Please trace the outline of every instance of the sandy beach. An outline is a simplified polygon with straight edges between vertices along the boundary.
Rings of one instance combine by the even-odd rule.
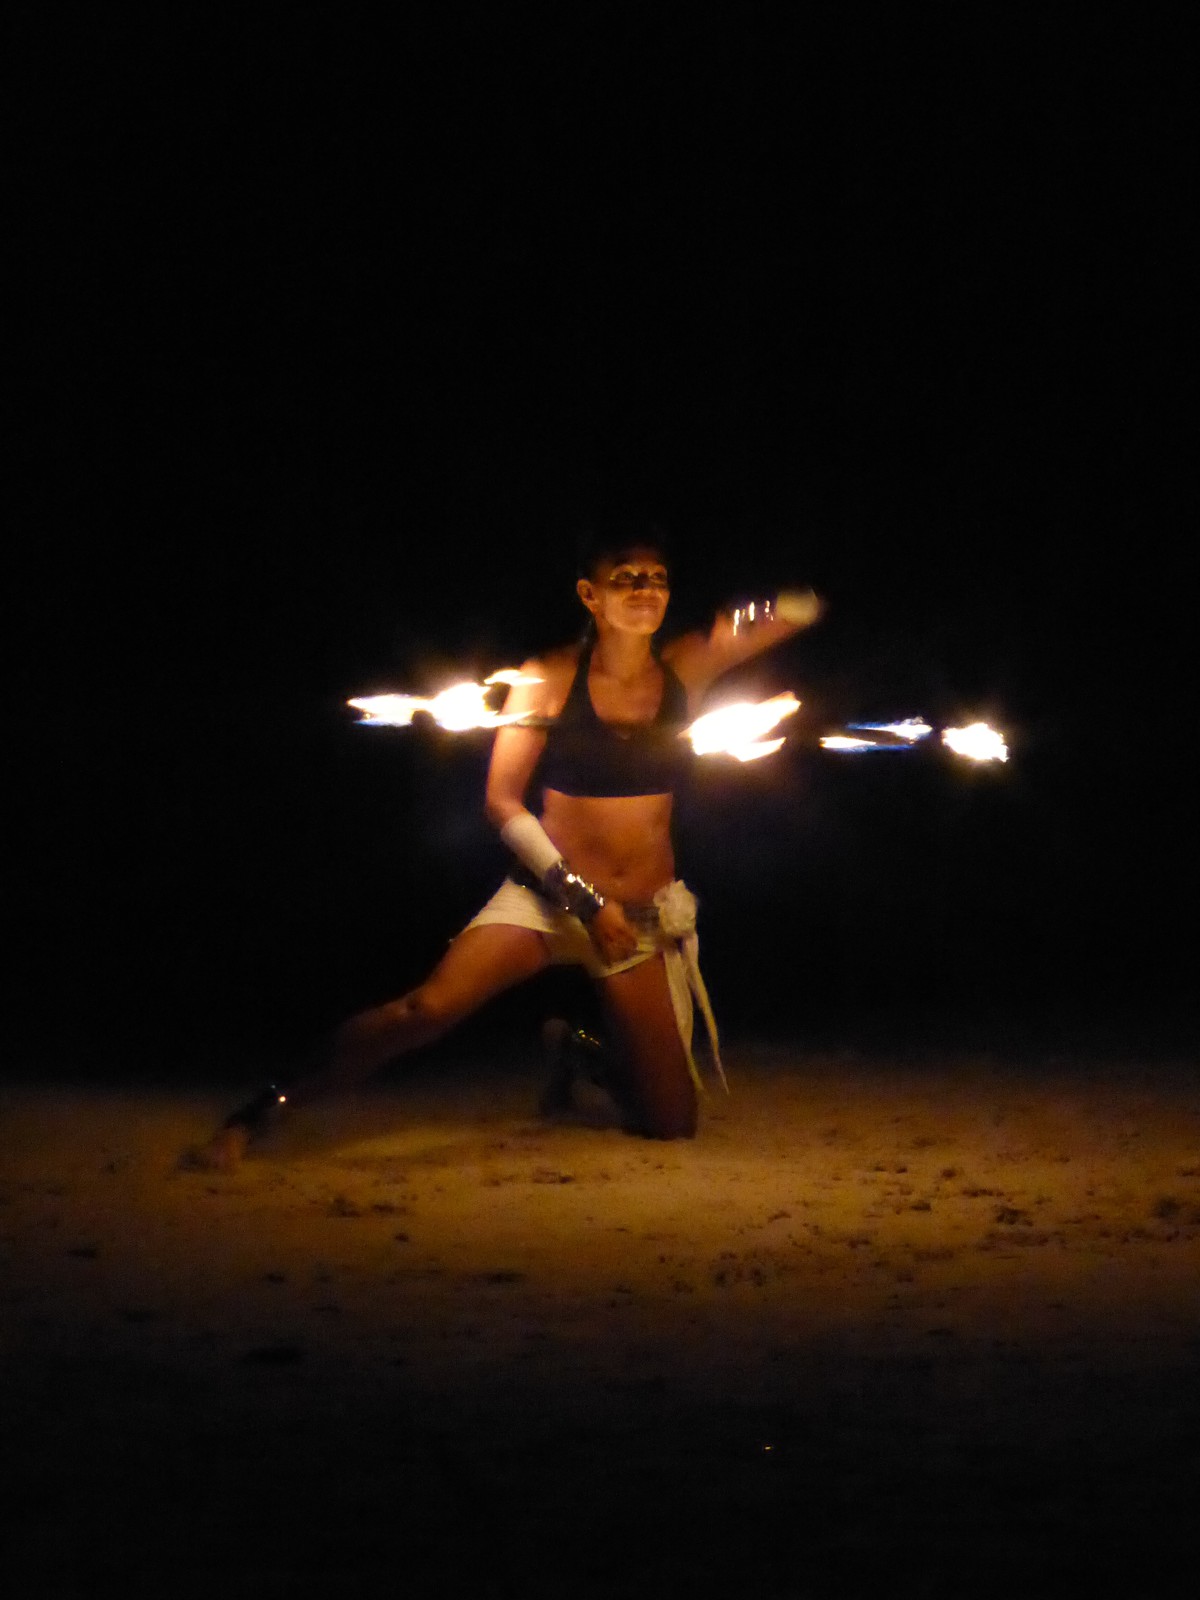
[[[3,1098],[2,1228],[6,1383],[5,1495],[17,1557],[42,1596],[359,1594],[384,1587],[417,1595],[862,1594],[1064,1594],[1081,1579],[1105,1594],[1165,1595],[1171,1558],[1190,1545],[1200,1448],[1200,1099],[1182,1067],[807,1056],[748,1046],[730,1053],[731,1097],[712,1097],[695,1144],[650,1145],[601,1126],[539,1122],[533,1069],[465,1061],[306,1115],[232,1176],[175,1171],[179,1150],[211,1128],[228,1097],[136,1090],[9,1089]]]

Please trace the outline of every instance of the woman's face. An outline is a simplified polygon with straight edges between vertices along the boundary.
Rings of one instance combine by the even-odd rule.
[[[580,580],[576,587],[581,599],[597,623],[628,633],[651,635],[662,625],[669,599],[669,574],[661,554],[651,546],[636,546],[598,565],[591,578]]]

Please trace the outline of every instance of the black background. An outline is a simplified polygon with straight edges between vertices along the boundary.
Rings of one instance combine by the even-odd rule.
[[[745,6],[403,7],[385,15],[315,5],[129,14],[69,8],[16,25],[15,370],[10,695],[13,1025],[28,1063],[228,1073],[414,981],[493,887],[504,861],[480,814],[487,739],[355,727],[345,697],[481,674],[575,633],[572,530],[599,509],[643,508],[666,524],[678,555],[673,623],[696,626],[734,597],[811,581],[830,601],[826,622],[744,675],[755,694],[793,687],[806,703],[786,751],[754,768],[703,767],[679,817],[680,866],[704,901],[705,967],[728,1029],[808,1040],[871,1035],[896,1048],[951,1034],[1002,1046],[1060,1030],[1135,1049],[1191,1036],[1190,523],[1180,463],[1188,419],[1185,223],[1192,208],[1180,41],[1165,11],[1127,6]],[[813,736],[854,716],[918,713],[941,723],[985,714],[1010,732],[1012,762],[974,770],[935,754],[836,759],[813,750]],[[480,1026],[525,1028],[557,995],[542,988]]]

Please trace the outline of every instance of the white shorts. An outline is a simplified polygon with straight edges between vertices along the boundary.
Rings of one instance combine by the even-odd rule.
[[[725,1077],[720,1057],[716,1023],[699,966],[699,947],[695,929],[696,899],[679,879],[659,890],[649,905],[623,905],[626,917],[638,931],[639,943],[635,955],[610,965],[601,960],[582,922],[550,903],[530,887],[508,878],[467,927],[502,925],[529,929],[541,934],[553,964],[578,964],[594,978],[603,978],[628,970],[661,953],[663,957],[672,1004],[691,1074],[698,1088],[704,1088],[692,1052],[693,1001],[700,1006],[705,1021],[713,1064],[723,1086]]]
[[[532,889],[507,877],[498,890],[467,926],[506,925],[529,929],[541,934],[552,964],[580,965],[594,978],[606,977],[629,969],[649,959],[671,943],[662,932],[657,906],[623,906],[626,916],[639,934],[638,949],[632,956],[613,963],[604,963],[583,924],[575,917],[553,905]]]

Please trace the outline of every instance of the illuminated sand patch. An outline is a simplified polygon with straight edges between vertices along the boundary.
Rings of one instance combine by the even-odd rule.
[[[419,1571],[479,1587],[452,1511],[467,1496],[532,1595],[572,1577],[581,1593],[623,1593],[603,1554],[613,1516],[640,1532],[647,1583],[683,1569],[730,1581],[738,1567],[761,1593],[780,1547],[825,1581],[911,1538],[947,1570],[983,1549],[999,1584],[1060,1536],[1087,1570],[1131,1559],[1149,1500],[1162,1547],[1191,1480],[1180,1468],[1197,1347],[1195,1288],[1200,1267],[1200,1112],[1186,1075],[1009,1071],[969,1062],[924,1069],[732,1052],[732,1098],[715,1102],[694,1145],[649,1145],[589,1127],[546,1127],[529,1116],[534,1080],[473,1071],[374,1094],[298,1123],[275,1150],[226,1178],[172,1172],[174,1153],[217,1118],[218,1100],[10,1092],[3,1104],[7,1151],[0,1208],[17,1477],[75,1490],[76,1517],[95,1501],[97,1551],[141,1541],[152,1567],[184,1536],[211,1580],[254,1522],[261,1564],[319,1563],[330,1521],[355,1527],[340,1570],[381,1582],[401,1537]],[[286,1539],[261,1526],[262,1507],[305,1509]],[[728,1540],[730,1503],[760,1539],[749,1552]],[[25,1527],[56,1571],[58,1547],[38,1512]],[[321,1487],[330,1460],[339,1474],[331,1510]]]

